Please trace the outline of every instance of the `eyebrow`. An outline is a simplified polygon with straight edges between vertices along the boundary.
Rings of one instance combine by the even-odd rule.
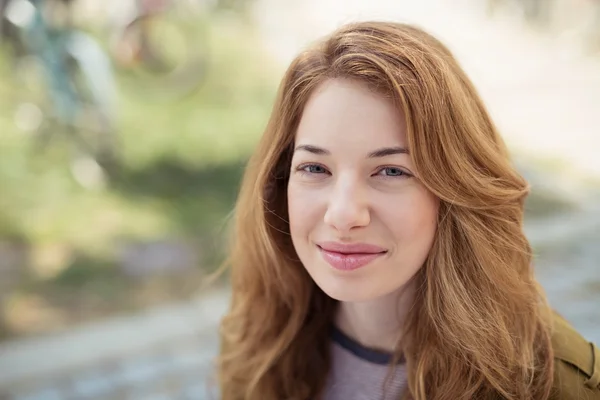
[[[409,154],[408,148],[399,147],[388,147],[379,149],[369,153],[367,158],[379,158],[399,154]],[[294,151],[305,151],[317,155],[331,155],[330,151],[316,146],[310,145],[300,145],[295,147]]]

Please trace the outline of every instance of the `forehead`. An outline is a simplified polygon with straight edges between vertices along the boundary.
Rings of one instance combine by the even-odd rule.
[[[300,143],[305,141],[318,142],[324,145],[341,144],[341,141],[360,142],[370,142],[373,146],[390,145],[406,145],[406,126],[403,112],[391,99],[369,88],[365,83],[348,79],[330,79],[319,86],[310,97],[305,107],[301,118],[296,137],[296,142]]]

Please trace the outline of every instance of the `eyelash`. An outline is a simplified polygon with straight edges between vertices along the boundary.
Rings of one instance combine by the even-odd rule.
[[[413,175],[398,167],[392,166],[383,166],[378,170],[376,175],[383,177],[384,179],[407,178],[413,177]],[[296,170],[304,175],[317,175],[322,173],[312,172],[306,171],[307,168],[312,167],[318,167],[323,169],[328,172],[326,168],[320,164],[308,163],[310,164],[304,164],[297,166]],[[387,169],[395,169],[401,172],[401,175],[379,175],[380,172]]]

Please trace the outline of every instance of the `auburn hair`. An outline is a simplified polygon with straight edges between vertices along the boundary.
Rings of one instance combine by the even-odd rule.
[[[222,321],[218,379],[223,400],[304,400],[321,398],[329,368],[330,327],[336,302],[319,289],[299,262],[290,238],[286,193],[295,133],[305,105],[316,87],[328,79],[353,79],[392,99],[406,118],[409,153],[421,182],[440,200],[437,232],[431,251],[415,279],[420,279],[414,305],[407,318],[401,350],[407,363],[409,389],[405,397],[417,400],[496,399],[547,399],[551,390],[554,364],[551,343],[551,312],[541,289],[533,276],[531,247],[523,232],[524,201],[529,191],[528,184],[513,167],[505,145],[473,85],[448,49],[437,39],[414,25],[386,22],[363,22],[347,24],[296,57],[284,75],[268,125],[246,169],[235,211],[233,235],[228,261],[231,277],[232,297],[230,309]]]

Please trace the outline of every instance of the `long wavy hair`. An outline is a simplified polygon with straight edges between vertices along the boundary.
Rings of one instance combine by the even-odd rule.
[[[336,303],[316,286],[296,255],[290,237],[287,208],[286,191],[296,130],[304,107],[315,88],[325,80],[339,78],[352,79],[368,84],[372,89],[393,100],[406,116],[408,149],[420,180],[440,201],[437,233],[429,256],[415,278],[419,280],[415,301],[407,319],[401,349],[407,363],[409,389],[405,396],[416,400],[497,399],[547,399],[552,388],[553,356],[551,345],[551,311],[532,271],[532,251],[523,231],[524,201],[530,189],[511,164],[506,147],[474,87],[449,50],[433,36],[407,23],[362,22],[346,25],[298,56],[284,75],[267,128],[247,166],[235,212],[234,227],[228,266],[231,274],[232,304],[221,325],[221,350],[218,369],[219,384],[223,400],[295,400],[320,399],[329,370],[330,328]]]

